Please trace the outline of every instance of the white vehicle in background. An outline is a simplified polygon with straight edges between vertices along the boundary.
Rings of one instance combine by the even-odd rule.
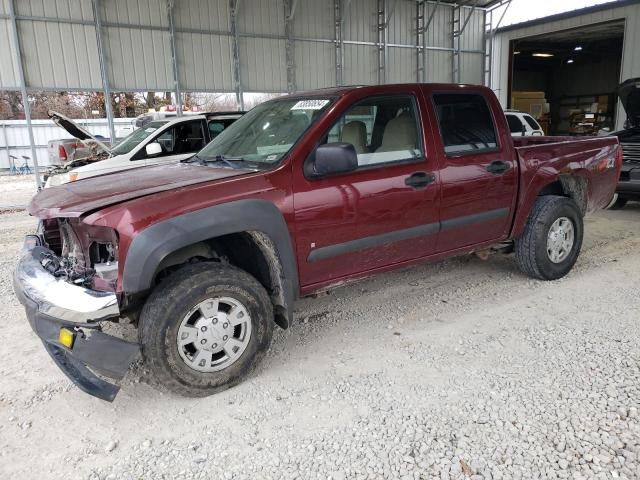
[[[505,114],[512,137],[529,136],[543,136],[544,132],[536,120],[530,115],[526,113],[514,110],[506,110]]]
[[[93,155],[82,160],[85,164],[76,168],[58,168],[51,171],[46,181],[45,188],[113,172],[159,164],[177,162],[191,157],[231,124],[242,116],[243,112],[214,112],[152,121],[133,132],[112,147],[108,147],[69,119],[60,115],[56,123],[75,137],[89,135],[101,149]]]
[[[49,164],[55,167],[56,170],[74,168],[99,159],[104,158],[109,149],[108,141],[104,141],[100,136],[94,136],[84,128],[65,116],[55,111],[49,111],[48,116],[54,123],[68,132],[73,138],[50,140],[48,143],[48,150]]]

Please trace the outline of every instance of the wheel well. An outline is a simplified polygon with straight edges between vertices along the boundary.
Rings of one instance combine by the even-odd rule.
[[[265,233],[254,231],[247,231],[224,235],[193,244],[175,251],[163,259],[154,276],[154,284],[158,282],[185,264],[206,261],[213,261],[233,265],[245,271],[254,277],[266,290],[271,299],[274,309],[275,322],[284,329],[288,327],[287,309],[292,307],[286,303],[284,292],[284,277],[276,247],[269,237]]]
[[[538,196],[544,196],[553,195],[564,196],[572,199],[576,203],[583,215],[586,213],[587,205],[587,188],[586,181],[581,177],[574,175],[560,175],[557,180],[546,185],[542,188],[538,194]]]

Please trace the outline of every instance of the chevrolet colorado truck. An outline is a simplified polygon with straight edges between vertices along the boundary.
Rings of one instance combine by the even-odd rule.
[[[34,196],[28,211],[40,221],[37,233],[26,238],[24,255],[15,269],[14,287],[31,325],[58,366],[85,392],[110,401],[116,396],[119,381],[140,353],[157,384],[185,396],[205,396],[239,383],[254,368],[270,345],[274,326],[289,327],[296,298],[381,272],[491,248],[514,252],[517,265],[526,275],[543,280],[559,279],[571,270],[581,249],[584,213],[606,206],[614,194],[623,156],[616,138],[525,137],[513,139],[504,114],[492,90],[477,85],[409,84],[326,89],[285,96],[259,105],[235,122],[193,158],[178,164],[141,169],[136,176],[114,173],[46,189]],[[139,340],[131,343],[108,333],[108,322],[132,321],[138,328]]]

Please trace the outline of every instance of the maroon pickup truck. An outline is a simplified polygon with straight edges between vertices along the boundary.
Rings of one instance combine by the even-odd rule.
[[[560,278],[571,270],[581,249],[584,213],[606,206],[613,196],[623,158],[616,138],[512,137],[499,104],[491,90],[476,85],[408,84],[327,89],[286,96],[261,104],[233,124],[193,158],[181,164],[140,169],[137,174],[114,173],[44,190],[32,200],[28,211],[40,220],[37,234],[28,236],[14,275],[14,286],[31,325],[56,363],[85,392],[112,401],[119,388],[104,376],[120,380],[140,353],[158,384],[183,395],[204,396],[229,387],[244,379],[270,346],[274,326],[289,327],[295,299],[345,282],[413,264],[492,248],[513,254],[523,273],[545,281]],[[138,326],[139,342],[128,342],[102,331],[106,323],[126,320]]]

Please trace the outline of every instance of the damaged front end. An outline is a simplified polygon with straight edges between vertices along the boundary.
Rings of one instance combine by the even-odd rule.
[[[56,363],[71,380],[85,392],[105,400],[113,401],[120,387],[101,379],[96,373],[118,380],[123,378],[132,362],[139,356],[139,346],[102,332],[102,322],[117,320],[121,314],[116,289],[118,266],[117,260],[118,236],[115,230],[87,225],[76,219],[55,219],[41,221],[38,234],[28,236],[25,242],[25,251],[14,272],[14,289],[19,299],[24,306],[31,326],[44,343],[45,347]]]

